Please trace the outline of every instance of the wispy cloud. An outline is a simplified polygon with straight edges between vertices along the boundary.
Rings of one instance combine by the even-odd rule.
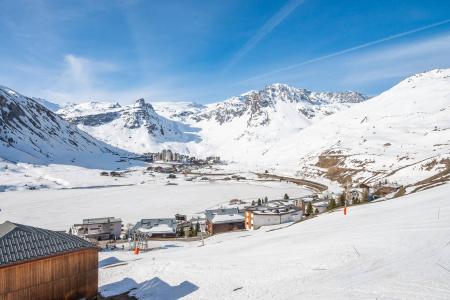
[[[114,72],[119,71],[119,67],[111,62],[94,60],[84,57],[71,54],[64,55],[64,63],[61,69],[53,74],[54,77],[51,85],[44,89],[44,92],[47,97],[56,98],[61,98],[66,101],[75,101],[74,97],[82,97],[90,95],[90,97],[97,95],[105,81],[105,77]]]
[[[450,18],[442,21],[431,24],[411,30],[393,35],[380,39],[369,42],[345,49],[336,52],[321,56],[301,62],[297,63],[281,68],[265,73],[252,77],[245,80],[242,82],[249,82],[270,76],[276,74],[300,68],[300,67],[308,65],[328,59],[343,55],[348,53],[353,52],[390,41],[416,33],[429,29],[440,26],[445,24],[450,23]]]
[[[298,6],[304,2],[303,0],[290,0],[261,27],[234,55],[230,60],[225,67],[222,72],[224,73],[230,70],[234,66],[264,38],[267,35],[295,10]]]
[[[155,100],[184,100],[185,95],[181,88],[174,90],[172,86],[179,86],[180,78],[175,77],[165,78],[154,78],[151,80],[124,87],[120,85],[121,75],[126,71],[124,66],[105,60],[101,60],[70,54],[63,56],[63,62],[60,69],[45,74],[46,87],[42,89],[42,83],[37,90],[35,87],[23,92],[30,93],[29,96],[36,96],[60,103],[69,102],[100,101],[116,101],[122,103],[130,103],[138,99],[143,97],[150,101]],[[41,72],[37,68],[36,73]]]
[[[96,79],[97,80],[99,75],[112,72],[118,71],[118,66],[110,62],[102,61],[94,61],[84,57],[78,56],[72,54],[68,54],[64,56],[64,60],[66,64],[62,74],[63,80],[71,83],[71,85],[75,85],[78,88],[82,87],[87,88],[91,88],[95,84],[97,84]]]
[[[450,66],[450,56],[447,54],[450,53],[450,32],[442,35],[432,37],[420,40],[410,41],[395,45],[374,50],[364,52],[354,56],[351,60],[346,60],[346,66],[347,74],[341,77],[340,81],[344,84],[368,84],[389,79],[398,79],[412,74],[417,72],[424,71],[435,68],[444,68]]]

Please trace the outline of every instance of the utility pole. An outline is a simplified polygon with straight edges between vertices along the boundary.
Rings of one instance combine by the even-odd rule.
[[[346,181],[344,193],[344,215],[347,215],[347,198],[349,187],[351,187],[351,177],[348,177]]]
[[[203,233],[205,230],[205,224],[200,224],[200,230],[202,242],[202,246],[203,246],[205,245],[204,240]]]

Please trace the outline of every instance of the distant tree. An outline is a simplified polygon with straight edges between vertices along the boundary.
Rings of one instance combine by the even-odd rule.
[[[267,205],[268,201],[268,197],[266,197],[268,196],[264,197],[264,203],[266,203]]]
[[[200,225],[198,221],[195,226],[195,229],[196,233],[200,232]]]
[[[253,200],[251,204],[253,206],[257,205],[255,204],[257,203]]]
[[[328,203],[328,209],[331,210],[336,208],[336,200],[335,202],[334,198],[331,198]]]
[[[288,194],[286,192],[284,195],[284,200],[288,200],[289,198]]]
[[[196,232],[194,225],[191,223],[189,230],[189,236],[191,237],[195,237],[197,235]]]
[[[313,214],[313,207],[311,203],[312,202],[308,202],[307,204],[306,211],[306,215],[308,215],[308,216]]]
[[[345,193],[344,192],[340,195],[339,200],[339,205],[341,206],[345,206],[345,201],[346,201],[345,197]]]
[[[262,205],[262,202],[260,198],[258,198],[257,202],[259,207],[260,206]]]

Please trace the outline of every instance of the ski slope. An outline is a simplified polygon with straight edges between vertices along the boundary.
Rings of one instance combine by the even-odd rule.
[[[121,261],[125,264],[100,269],[100,290],[105,295],[113,295],[135,289],[130,293],[140,299],[177,299],[183,297],[187,299],[450,299],[450,202],[448,198],[450,185],[446,185],[395,199],[350,208],[348,216],[344,216],[341,211],[323,214],[316,218],[278,230],[268,231],[268,227],[260,230],[221,234],[207,239],[205,247],[199,247],[201,242],[164,244],[163,249],[135,255],[130,252],[104,252],[100,254],[100,265]]]

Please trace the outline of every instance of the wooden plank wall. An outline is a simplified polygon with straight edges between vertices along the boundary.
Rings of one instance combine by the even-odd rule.
[[[98,252],[94,249],[83,250],[46,258],[0,268],[0,300],[28,300],[75,299],[95,297],[97,295],[98,283]]]

